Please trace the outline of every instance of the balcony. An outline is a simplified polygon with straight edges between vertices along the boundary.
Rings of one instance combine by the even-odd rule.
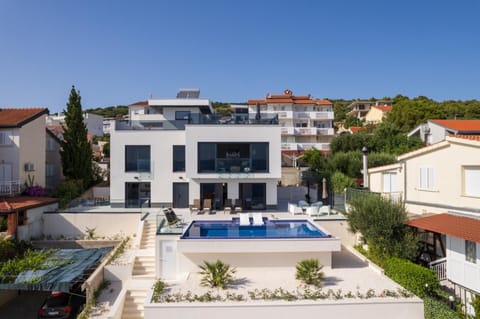
[[[322,150],[327,151],[329,150],[329,143],[282,143],[281,145],[281,149],[284,150],[293,150],[297,151],[308,150],[314,148],[318,150]]]
[[[334,112],[328,111],[325,111],[321,112],[296,112],[293,114],[295,119],[305,119],[324,120],[333,120],[334,118]]]
[[[258,114],[247,114],[243,115],[237,114],[228,115],[214,114],[204,114],[194,113],[184,120],[157,120],[145,117],[141,120],[115,120],[115,130],[121,131],[122,130],[184,130],[186,125],[266,125],[278,125],[278,115],[262,113]]]
[[[322,135],[334,135],[334,129],[332,128],[323,128],[307,127],[303,128],[285,127],[281,127],[281,134],[284,135],[299,135],[306,136],[311,135],[309,136]]]
[[[0,181],[0,196],[12,196],[20,194],[22,190],[21,187],[22,185],[19,179],[15,180],[5,181]]]

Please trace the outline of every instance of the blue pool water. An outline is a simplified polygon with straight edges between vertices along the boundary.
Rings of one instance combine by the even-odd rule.
[[[268,220],[264,218],[265,224],[261,226],[256,226],[252,225],[246,226],[240,226],[238,218],[231,221],[193,221],[182,236],[181,239],[227,239],[232,238],[236,239],[269,238],[325,238],[332,237],[323,232],[313,224],[306,220]]]

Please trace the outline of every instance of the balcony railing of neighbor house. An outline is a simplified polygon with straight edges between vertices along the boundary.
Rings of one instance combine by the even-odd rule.
[[[0,196],[12,196],[20,194],[22,191],[21,186],[22,188],[22,185],[19,179],[15,180],[3,181],[0,181]]]
[[[439,259],[429,263],[429,268],[435,272],[439,280],[446,280],[447,278],[447,268],[446,258],[443,258]]]
[[[308,150],[314,148],[318,150],[329,150],[330,143],[288,143],[284,142],[286,143],[281,143],[281,149],[284,150],[293,150],[297,151]]]
[[[184,130],[186,125],[266,125],[278,125],[278,114],[270,114],[260,113],[258,114],[247,114],[240,116],[237,114],[230,115],[212,114],[192,114],[183,120],[115,120],[115,130]]]

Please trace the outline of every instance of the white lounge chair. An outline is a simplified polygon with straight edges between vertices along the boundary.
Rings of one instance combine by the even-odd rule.
[[[319,207],[317,206],[308,206],[310,207],[306,207],[305,213],[309,216],[312,217],[310,216],[315,216],[319,215]]]
[[[325,214],[330,215],[331,212],[330,207],[329,205],[323,205],[325,206],[321,206],[319,210],[320,215],[321,214]]]
[[[250,224],[250,217],[248,213],[240,213],[240,226],[249,226]]]
[[[252,225],[255,226],[260,226],[264,225],[263,216],[262,218],[262,213],[252,213],[253,221]]]
[[[293,215],[299,214],[303,214],[303,208],[293,203],[288,203],[288,211]]]

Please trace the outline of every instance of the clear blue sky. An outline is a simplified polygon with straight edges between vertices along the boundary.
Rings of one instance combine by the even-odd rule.
[[[153,96],[159,98],[175,97],[178,88],[200,88],[202,96],[215,101],[238,102],[264,97],[266,93],[280,93],[287,88],[300,95],[311,94],[317,98],[363,98],[391,96],[402,94],[412,97],[423,95],[439,100],[452,99],[480,99],[480,0],[474,0],[413,0],[391,1],[348,0],[274,1],[259,0],[223,1],[216,0],[168,1],[48,1],[0,0],[0,107],[20,107],[43,106],[54,112],[64,109],[72,83],[80,90],[84,109],[130,103]]]

